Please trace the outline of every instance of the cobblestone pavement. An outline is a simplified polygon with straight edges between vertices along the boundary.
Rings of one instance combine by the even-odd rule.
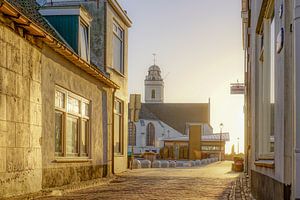
[[[233,182],[231,191],[229,196],[229,200],[251,200],[253,199],[251,195],[250,186],[250,181],[248,176],[242,175],[237,179],[237,180]]]
[[[216,199],[228,199],[233,193],[233,189],[237,183],[236,181],[241,174],[237,173],[231,172],[231,162],[224,161],[226,162],[218,162],[196,168],[176,168],[154,169],[140,169],[126,172],[120,175],[108,184],[103,185],[81,190],[66,193],[62,193],[62,196],[44,197],[37,198],[41,200],[52,200],[91,199],[107,199],[111,200],[130,199],[134,200],[139,199],[164,199],[169,200],[194,199],[207,199],[211,200]]]

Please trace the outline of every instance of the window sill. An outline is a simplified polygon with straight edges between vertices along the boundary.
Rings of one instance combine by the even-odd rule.
[[[93,159],[83,157],[83,158],[67,157],[63,157],[61,158],[57,158],[52,162],[59,163],[69,163],[84,162],[91,162],[92,160]]]
[[[107,67],[116,73],[120,76],[124,78],[125,78],[125,75],[114,68],[112,67]]]
[[[259,167],[261,167],[273,169],[275,168],[275,164],[274,160],[258,160],[254,162],[255,165]]]
[[[125,157],[125,155],[123,154],[116,153],[115,152],[114,157]]]

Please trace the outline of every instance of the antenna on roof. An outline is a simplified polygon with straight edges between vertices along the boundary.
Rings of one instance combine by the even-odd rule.
[[[152,54],[153,56],[154,66],[156,63],[156,55],[158,54],[154,53]]]

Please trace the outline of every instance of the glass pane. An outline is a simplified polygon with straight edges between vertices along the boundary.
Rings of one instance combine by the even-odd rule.
[[[88,152],[88,145],[89,137],[88,139],[89,135],[89,126],[88,121],[83,121],[82,126],[81,142],[81,153],[83,154],[87,154]]]
[[[121,117],[119,115],[115,114],[114,117],[114,152],[117,153],[121,153],[120,142],[121,142],[120,139],[121,139],[120,136],[120,130],[121,132],[120,126],[121,128],[120,119]]]
[[[118,71],[122,73],[123,73],[123,45],[121,40],[115,35],[114,34],[113,41],[113,67]]]
[[[88,117],[89,115],[89,104],[85,103],[83,103],[83,107],[82,111],[83,115]]]
[[[72,97],[68,97],[68,112],[79,113],[80,109],[79,108],[79,104],[80,104],[79,100],[76,99]]]
[[[80,45],[79,54],[83,59],[88,61],[88,51],[89,47],[88,42],[88,28],[82,24],[81,23],[79,29]]]
[[[63,126],[63,114],[59,112],[56,112],[55,115],[55,152],[58,153],[62,153],[63,151],[62,146]]]
[[[115,101],[115,113],[120,114],[122,114],[122,103],[118,101]]]
[[[65,98],[65,94],[59,91],[55,91],[55,106],[59,108],[64,108]]]
[[[72,153],[70,154],[77,153],[78,153],[78,121],[80,121],[76,118],[71,117],[67,117],[67,128],[66,143],[66,147],[67,153]]]

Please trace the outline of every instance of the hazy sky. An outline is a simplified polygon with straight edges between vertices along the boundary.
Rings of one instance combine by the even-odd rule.
[[[157,63],[160,67],[165,78],[165,102],[195,103],[206,102],[211,98],[211,124],[214,128],[214,132],[219,132],[219,125],[222,121],[224,125],[223,131],[230,132],[231,141],[226,145],[226,151],[229,152],[233,143],[237,152],[237,138],[240,137],[240,151],[243,151],[244,130],[243,115],[243,96],[239,95],[230,95],[230,83],[235,82],[239,79],[243,83],[243,57],[241,33],[240,0],[127,0],[119,0],[133,22],[133,25],[129,32],[129,93],[140,93],[144,96],[144,80],[149,66],[153,64],[152,52],[157,54]]]

